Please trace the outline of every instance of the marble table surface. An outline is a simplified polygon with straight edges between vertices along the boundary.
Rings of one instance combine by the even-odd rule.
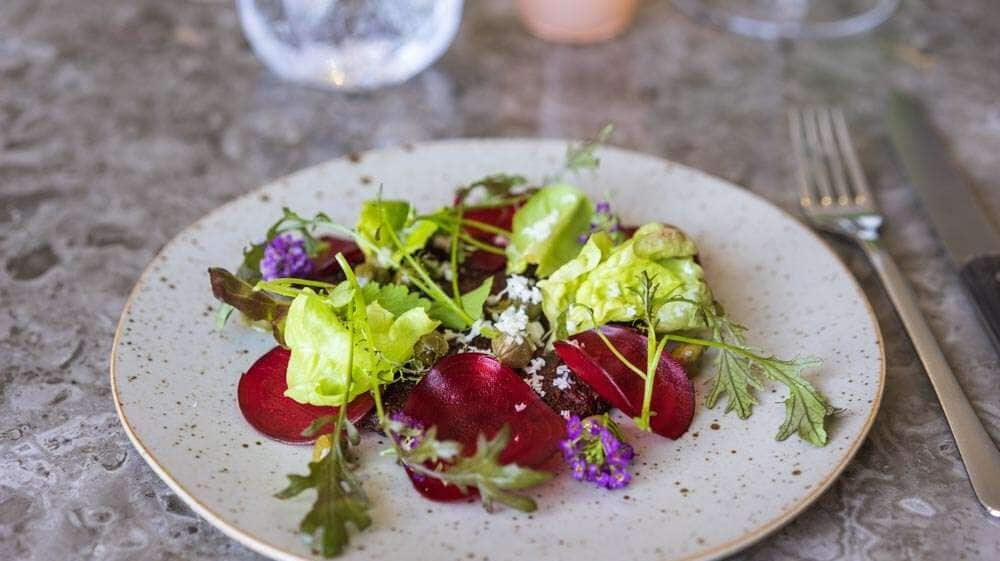
[[[619,129],[614,143],[662,156],[729,179],[792,210],[795,202],[784,111],[791,104],[839,103],[848,111],[867,171],[889,220],[885,236],[944,349],[994,438],[1000,438],[1000,366],[927,220],[891,159],[879,111],[889,89],[900,86],[921,95],[951,139],[956,158],[974,181],[991,216],[1000,217],[1000,18],[988,0],[908,0],[890,22],[873,35],[837,42],[763,42],[731,36],[688,20],[664,1],[643,2],[636,26],[621,40],[586,48],[557,47],[537,41],[522,30],[511,0],[469,2],[459,36],[437,65],[403,85],[368,94],[333,94],[281,84],[256,62],[241,36],[231,0],[132,1],[4,0],[0,5],[0,514],[0,560],[261,559],[202,521],[159,481],[129,444],[114,414],[108,379],[108,357],[116,319],[139,272],[165,242],[206,211],[282,174],[352,151],[435,138],[478,136],[581,137],[611,119]],[[849,245],[830,242],[864,285],[884,332],[889,376],[884,403],[870,437],[842,478],[811,508],[782,530],[735,557],[744,560],[923,559],[1000,560],[1000,520],[989,518],[975,500],[940,408],[893,308],[861,255]]]

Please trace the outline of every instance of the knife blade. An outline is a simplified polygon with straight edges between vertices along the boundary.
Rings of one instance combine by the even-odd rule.
[[[965,286],[975,302],[981,318],[991,334],[995,345],[1000,349],[1000,236],[986,214],[971,185],[949,158],[947,147],[932,125],[919,101],[903,92],[892,92],[887,106],[886,119],[892,143],[911,186],[917,194],[938,235],[958,269]]]

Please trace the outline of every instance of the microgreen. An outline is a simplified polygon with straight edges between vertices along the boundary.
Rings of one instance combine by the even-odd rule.
[[[371,525],[372,521],[369,511],[371,504],[360,482],[353,473],[354,465],[350,448],[352,439],[356,441],[357,431],[347,428],[348,440],[342,438],[346,426],[352,428],[346,417],[347,406],[342,406],[339,411],[330,437],[317,440],[317,451],[320,458],[309,463],[309,475],[288,474],[289,485],[274,496],[280,499],[288,499],[296,496],[308,489],[316,490],[316,498],[311,509],[300,522],[299,529],[316,551],[326,557],[331,557],[341,554],[349,540],[348,525],[352,525],[360,532]],[[303,433],[307,436],[314,435],[330,423],[329,417],[316,421]],[[351,325],[347,357],[348,369],[353,368],[353,354],[355,330]],[[347,402],[351,389],[349,381],[344,390],[343,401]],[[323,456],[326,443],[331,443]]]
[[[598,168],[600,164],[600,160],[595,153],[610,137],[614,131],[614,125],[609,123],[602,128],[594,137],[577,144],[570,144],[567,148],[564,166],[565,170],[571,172],[579,172],[585,170],[593,170]]]
[[[492,439],[481,433],[477,437],[476,452],[470,456],[461,455],[461,445],[453,441],[441,441],[436,438],[436,428],[432,427],[419,435],[416,446],[411,449],[400,445],[395,437],[392,452],[409,470],[420,476],[436,479],[447,485],[454,485],[467,494],[471,488],[476,488],[480,494],[484,508],[491,512],[496,502],[524,512],[531,512],[537,509],[537,504],[530,497],[513,492],[536,486],[552,478],[552,473],[523,467],[513,463],[501,464],[499,458],[511,440],[511,427],[505,424]],[[388,431],[400,430],[399,421],[388,420],[385,425]],[[427,463],[439,465],[441,461],[449,463],[446,469],[428,468]]]

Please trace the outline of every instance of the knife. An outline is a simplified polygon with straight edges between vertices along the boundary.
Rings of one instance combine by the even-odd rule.
[[[991,335],[995,346],[1000,350],[1000,233],[994,228],[969,183],[949,158],[945,144],[933,127],[920,103],[915,98],[897,91],[890,95],[886,117],[891,139],[899,160],[931,221],[935,230],[958,269],[962,281],[976,305],[981,319]]]

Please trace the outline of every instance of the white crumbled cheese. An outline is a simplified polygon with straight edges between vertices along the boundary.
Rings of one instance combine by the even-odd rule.
[[[482,319],[476,319],[470,327],[468,332],[462,339],[462,343],[470,343],[481,334],[482,329],[490,326],[490,322]]]
[[[560,413],[560,415],[564,418],[568,420],[570,418],[571,414],[572,413],[568,410],[562,410]]]
[[[515,411],[519,413],[526,409],[527,405],[527,404],[522,402],[521,403],[517,403],[514,407]]]
[[[545,366],[546,362],[544,358],[540,357],[537,357],[530,360],[529,364],[524,369],[526,373],[530,375],[534,375]]]
[[[567,365],[561,363],[556,370],[556,376],[553,380],[553,385],[561,390],[567,390],[574,383],[571,377],[571,371]]]
[[[553,210],[544,217],[522,230],[523,234],[527,237],[533,240],[539,241],[550,237],[552,233],[553,228],[558,220],[559,216],[558,211]]]
[[[528,317],[523,307],[519,306],[511,306],[504,310],[496,320],[494,326],[498,332],[506,335],[512,339],[516,345],[524,342],[528,321]]]
[[[526,380],[529,385],[540,397],[544,397],[546,393],[543,387],[543,383],[544,379],[540,374],[534,373]]]
[[[539,289],[526,277],[519,275],[511,275],[506,282],[505,293],[512,299],[527,304],[540,304],[542,300],[542,295]]]

